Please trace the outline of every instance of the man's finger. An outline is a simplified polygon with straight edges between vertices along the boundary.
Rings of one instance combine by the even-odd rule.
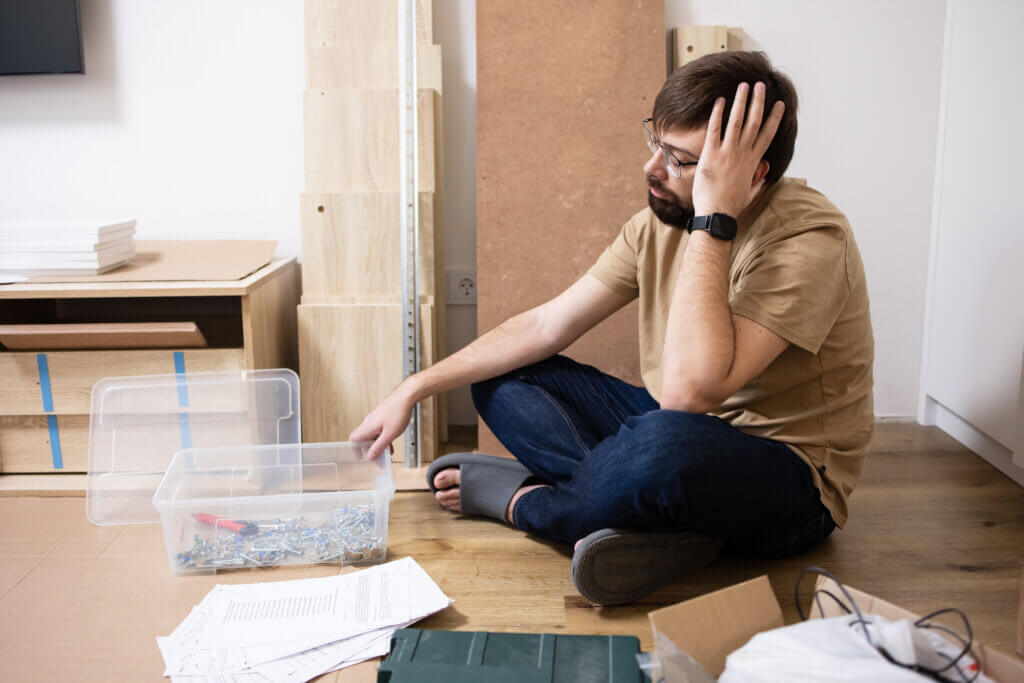
[[[385,437],[382,433],[374,442],[368,451],[367,455],[370,460],[376,460],[386,449],[390,442]]]
[[[734,143],[739,140],[742,131],[749,86],[746,82],[738,84],[728,123],[725,133],[723,144]]]
[[[746,117],[741,139],[746,142],[748,142],[747,147],[752,147],[757,137],[763,118],[765,95],[765,87],[764,83],[759,81],[755,85],[751,97],[749,110]]]
[[[779,127],[784,114],[785,104],[780,100],[775,102],[768,118],[757,137],[754,147],[755,151],[760,158],[767,150]]]
[[[717,98],[715,102],[709,119],[704,149],[717,149],[721,142],[721,124],[725,103],[725,98]]]

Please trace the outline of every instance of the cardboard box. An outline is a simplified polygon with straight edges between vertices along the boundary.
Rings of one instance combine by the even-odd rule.
[[[662,673],[666,682],[689,680],[695,682],[703,680],[695,673],[694,661],[716,677],[724,670],[726,657],[759,632],[784,626],[782,612],[766,575],[649,613],[656,653],[662,665]],[[1024,660],[995,650],[975,641],[973,648],[985,673],[1001,683],[1008,683],[1024,680]],[[917,615],[862,591],[844,585],[862,611],[891,619],[918,619]],[[841,616],[842,611],[832,600],[822,600],[823,615],[815,605],[809,618]],[[820,576],[815,587],[840,594],[833,581]]]

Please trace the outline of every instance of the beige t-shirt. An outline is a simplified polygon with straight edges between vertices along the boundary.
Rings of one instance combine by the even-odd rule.
[[[813,479],[836,523],[842,527],[848,517],[848,498],[861,473],[865,452],[873,431],[873,373],[874,344],[863,264],[847,218],[825,197],[799,180],[784,178],[768,188],[738,217],[739,231],[734,243],[729,272],[729,303],[732,314],[747,318],[773,331],[791,343],[769,367],[711,413],[747,433],[784,442],[811,466]],[[589,272],[616,292],[639,299],[640,372],[647,389],[656,400],[661,400],[662,356],[670,304],[689,234],[660,222],[648,207],[631,218]]]

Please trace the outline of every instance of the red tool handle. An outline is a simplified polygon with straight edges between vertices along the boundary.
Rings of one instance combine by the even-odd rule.
[[[229,529],[237,533],[245,529],[246,525],[232,520],[205,513],[195,513],[195,519],[199,522]]]

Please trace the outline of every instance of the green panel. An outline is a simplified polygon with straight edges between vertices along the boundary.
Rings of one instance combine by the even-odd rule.
[[[378,683],[409,683],[413,682],[464,683],[483,681],[490,683],[557,683],[573,681],[586,681],[616,683],[637,683],[643,679],[635,657],[639,650],[639,639],[631,636],[602,636],[439,631],[415,629],[400,629],[393,636],[391,653],[378,668]]]

